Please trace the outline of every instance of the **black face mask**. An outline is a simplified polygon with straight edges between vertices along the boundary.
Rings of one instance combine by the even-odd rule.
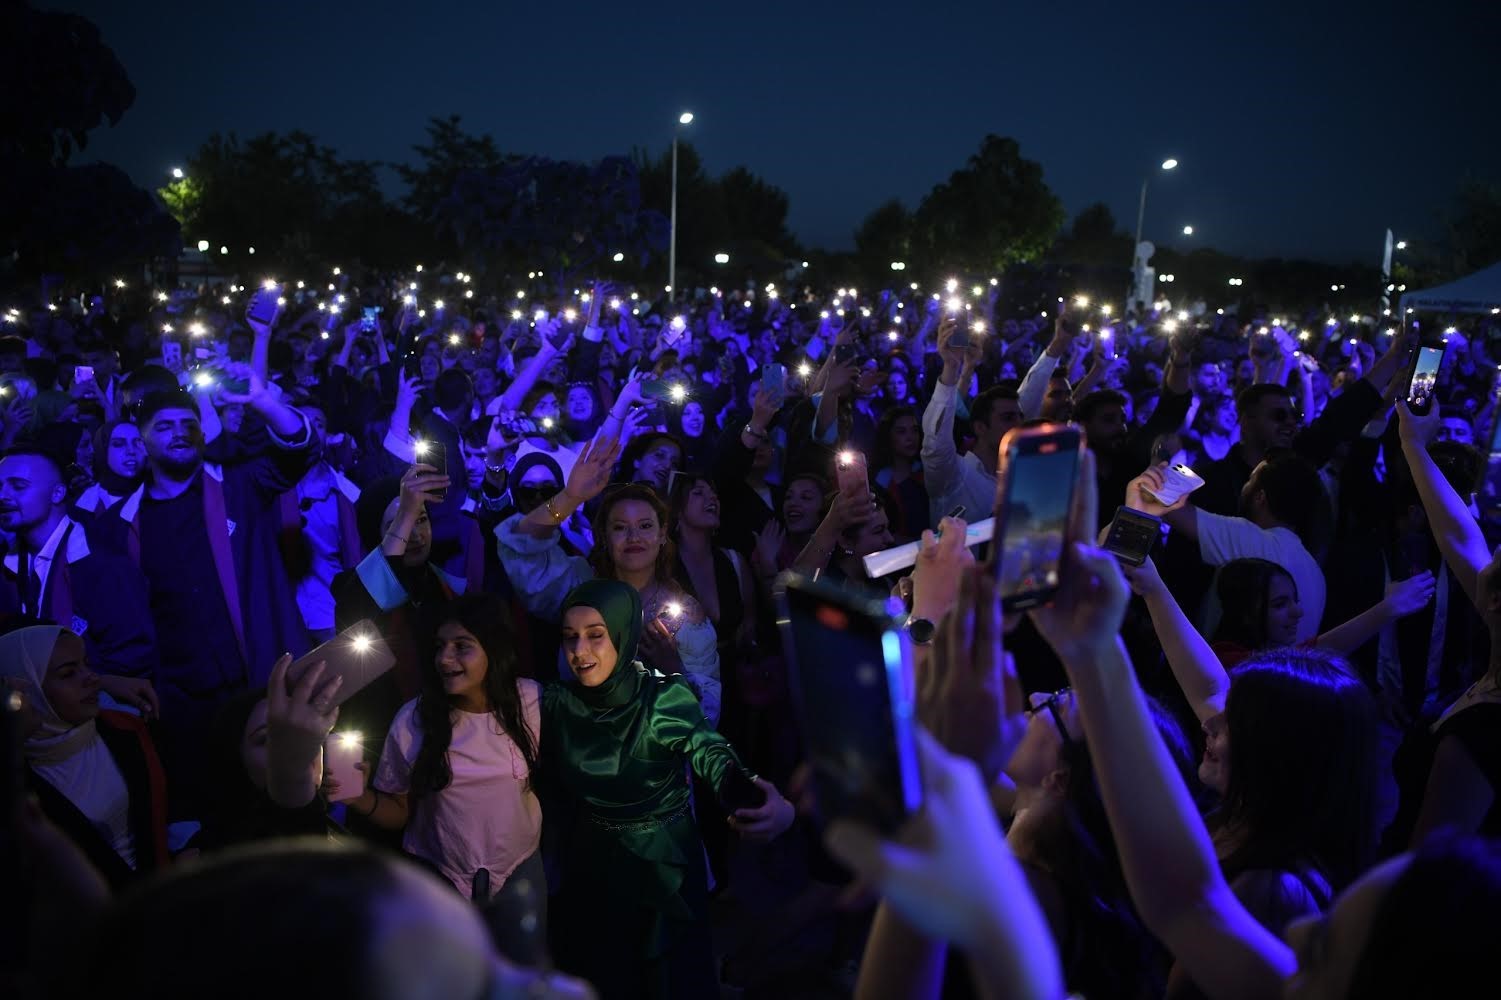
[[[557,495],[560,491],[560,487],[550,484],[529,486],[512,486],[511,493],[513,506],[521,513],[529,513]]]

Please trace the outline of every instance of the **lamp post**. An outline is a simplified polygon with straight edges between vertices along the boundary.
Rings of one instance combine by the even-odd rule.
[[[694,117],[691,112],[684,112],[679,116],[678,124],[673,133],[671,160],[671,198],[670,221],[669,262],[669,295],[675,299],[677,286],[676,279],[676,245],[678,190],[678,139],[682,127],[691,123]]]
[[[1132,279],[1127,298],[1127,303],[1134,303],[1137,249],[1142,241],[1143,227],[1150,175],[1143,178],[1140,190],[1138,216],[1135,238],[1133,245]],[[1161,165],[1161,170],[1170,171],[1178,167],[1178,161],[1174,158],[1167,158]]]

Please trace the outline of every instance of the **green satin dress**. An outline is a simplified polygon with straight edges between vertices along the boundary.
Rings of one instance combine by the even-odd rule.
[[[543,697],[543,764],[550,795],[570,818],[560,858],[562,885],[553,913],[552,946],[561,968],[590,980],[605,1000],[629,997],[717,997],[718,993],[708,921],[707,879],[703,847],[690,808],[688,769],[719,791],[732,768],[743,768],[732,747],[707,721],[692,690],[681,678],[653,676],[639,662],[629,661],[600,686],[549,685]],[[632,635],[617,644],[634,653]],[[698,809],[719,808],[716,803],[698,802]]]

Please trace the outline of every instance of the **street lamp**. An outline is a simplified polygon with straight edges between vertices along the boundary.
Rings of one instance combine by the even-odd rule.
[[[171,169],[171,174],[174,179],[180,180],[184,178],[184,171],[179,167],[175,167]]]
[[[1136,253],[1142,241],[1142,234],[1150,175],[1144,177],[1140,189],[1138,217],[1135,240],[1133,244],[1132,279],[1127,298],[1128,303],[1134,302]],[[1174,158],[1168,158],[1161,163],[1161,170],[1170,171],[1178,167],[1178,160]]]
[[[1190,225],[1184,226],[1182,231],[1184,236],[1192,236],[1194,232],[1194,227]]]
[[[676,295],[676,246],[678,187],[678,141],[681,127],[690,124],[695,116],[690,112],[683,112],[678,119],[678,127],[674,128],[671,159],[671,193],[668,290],[671,295]]]

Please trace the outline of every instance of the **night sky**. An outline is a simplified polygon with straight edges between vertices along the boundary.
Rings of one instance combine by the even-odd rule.
[[[1103,199],[1126,229],[1134,227],[1139,183],[1153,172],[1145,236],[1165,245],[1376,264],[1387,225],[1403,236],[1428,235],[1465,175],[1501,181],[1501,89],[1493,51],[1501,32],[1501,5],[1489,0],[1258,3],[1194,2],[1121,3],[767,2],[748,4],[483,2],[476,0],[341,3],[106,0],[47,5],[90,16],[121,59],[138,90],[136,103],[116,129],[96,131],[84,156],[119,163],[142,185],[157,185],[212,132],[305,129],[347,156],[404,160],[430,115],[461,114],[467,129],[492,133],[504,151],[581,159],[667,145],[680,110],[698,116],[685,132],[714,174],[742,164],[789,193],[793,231],[808,244],[845,249],[864,214],[893,195],[911,206],[976,150],[985,132],[1014,136],[1071,214]],[[1157,169],[1169,155],[1182,162],[1171,175]]]

